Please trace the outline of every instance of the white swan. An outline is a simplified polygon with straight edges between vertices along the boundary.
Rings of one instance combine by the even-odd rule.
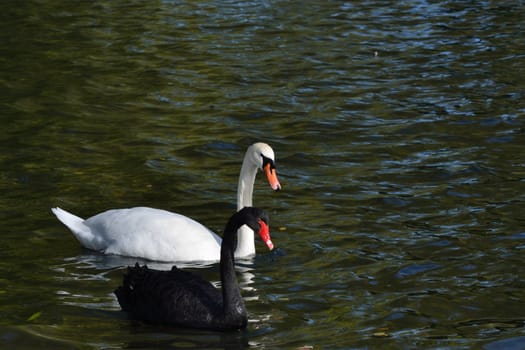
[[[221,238],[203,225],[185,216],[164,210],[145,207],[136,207],[128,209],[114,209],[103,212],[85,220],[57,207],[51,209],[58,219],[70,229],[78,240],[84,247],[107,254],[112,254],[145,258],[150,260],[161,261],[220,261]],[[265,172],[271,188],[276,191],[282,189],[276,174],[274,159],[274,153],[271,147],[264,143],[255,143],[247,149],[242,165],[238,184],[237,199],[237,211],[247,206],[252,206],[252,193],[257,170],[261,169]],[[254,232],[245,225],[240,228],[238,234],[238,246],[235,252],[235,257],[240,258],[255,255]]]

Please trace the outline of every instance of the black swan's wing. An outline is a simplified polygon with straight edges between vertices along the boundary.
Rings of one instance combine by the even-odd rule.
[[[123,284],[114,291],[123,310],[129,312],[133,318],[150,323],[156,323],[176,325],[200,328],[207,327],[223,313],[222,293],[210,283],[197,275],[174,267],[169,271],[161,271],[135,265],[135,267],[130,267],[124,277]]]

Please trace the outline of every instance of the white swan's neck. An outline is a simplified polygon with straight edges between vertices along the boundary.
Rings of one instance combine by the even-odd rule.
[[[248,226],[243,226],[238,229],[237,233],[238,237],[238,243],[237,247],[235,251],[235,257],[239,258],[243,258],[255,255],[255,249],[254,232]]]
[[[247,152],[244,158],[241,168],[238,185],[237,196],[237,211],[238,211],[247,206],[252,206],[252,198],[255,179],[257,171],[257,166],[250,160],[250,156]]]
[[[254,164],[250,157],[251,156],[250,152],[246,152],[241,168],[238,185],[237,196],[237,211],[238,211],[247,206],[253,206],[252,199],[254,184],[257,171],[257,165]],[[238,244],[235,253],[235,257],[243,257],[255,255],[254,231],[245,225],[237,230],[238,240]]]

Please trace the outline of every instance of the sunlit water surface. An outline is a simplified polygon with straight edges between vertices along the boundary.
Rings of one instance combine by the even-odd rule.
[[[72,2],[31,0],[13,4],[9,1],[0,3],[0,115],[2,126],[0,141],[0,219],[0,348],[16,349],[69,349],[254,348],[525,349],[525,173],[524,150],[525,79],[524,3],[494,1],[465,2],[387,1],[340,2],[234,1],[96,1]],[[85,250],[49,211],[57,205],[86,218],[105,209],[144,205],[171,210],[193,217],[219,233],[235,208],[236,183],[244,151],[255,140],[273,145],[283,191],[274,194],[260,174],[257,179],[253,202],[270,213],[272,237],[277,249],[270,253],[258,242],[256,259],[239,262],[239,277],[251,320],[246,332],[222,333],[155,327],[133,322],[122,313],[112,291],[120,283],[125,267],[138,259],[101,255]],[[218,266],[186,266],[218,282]],[[170,264],[149,263],[152,267],[167,268]]]

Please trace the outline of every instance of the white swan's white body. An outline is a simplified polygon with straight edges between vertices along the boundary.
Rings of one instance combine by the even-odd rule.
[[[70,229],[81,244],[87,248],[105,253],[143,258],[158,261],[220,261],[221,238],[203,225],[192,219],[182,215],[164,210],[145,207],[138,207],[127,209],[114,209],[103,212],[85,220],[57,207],[51,209],[59,220]],[[249,147],[245,155],[240,174],[237,197],[237,211],[246,206],[252,206],[252,196],[255,177],[258,169],[263,169],[266,173],[272,189],[277,190],[281,188],[276,176],[274,161],[274,153],[269,145],[262,143],[256,143]],[[255,254],[254,232],[246,226],[242,226],[238,235],[239,239],[235,255],[238,258],[251,256]]]

